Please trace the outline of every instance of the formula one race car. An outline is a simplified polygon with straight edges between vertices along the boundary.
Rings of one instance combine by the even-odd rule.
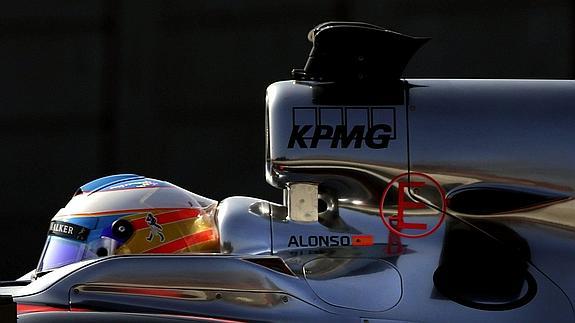
[[[293,71],[293,80],[274,83],[267,90],[266,129],[267,142],[266,171],[268,183],[285,191],[282,205],[255,198],[233,197],[217,202],[192,193],[167,182],[129,174],[104,177],[80,187],[70,202],[53,218],[38,268],[18,281],[2,283],[0,320],[9,322],[105,322],[236,322],[240,321],[425,322],[573,322],[575,293],[575,185],[575,81],[521,80],[401,79],[401,73],[411,57],[428,39],[407,36],[364,23],[332,22],[319,25],[307,36],[314,44],[304,69]]]

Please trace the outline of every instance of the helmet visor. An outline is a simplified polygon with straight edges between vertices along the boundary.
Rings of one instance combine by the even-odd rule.
[[[37,270],[39,273],[52,270],[66,265],[84,260],[96,258],[113,254],[118,244],[116,240],[105,237],[99,237],[89,242],[80,241],[53,235],[49,235]]]
[[[49,236],[47,240],[43,255],[38,268],[38,272],[43,272],[85,259],[89,259],[86,254],[86,243],[56,236]]]

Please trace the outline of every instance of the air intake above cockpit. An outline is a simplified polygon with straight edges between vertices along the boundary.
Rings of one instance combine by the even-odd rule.
[[[418,49],[431,38],[409,36],[388,30],[371,24],[356,22],[327,22],[317,26],[309,32],[308,38],[313,44],[311,51],[304,69],[295,69],[291,72],[296,80],[330,81],[348,83],[388,81],[399,79],[408,62]]]

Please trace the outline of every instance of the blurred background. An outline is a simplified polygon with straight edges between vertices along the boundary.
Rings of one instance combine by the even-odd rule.
[[[65,205],[77,187],[95,178],[116,173],[135,173],[169,181],[197,193],[218,200],[234,195],[248,195],[280,202],[282,193],[267,184],[264,177],[264,103],[266,87],[273,82],[290,78],[290,69],[303,67],[310,49],[306,36],[309,29],[322,22],[332,20],[364,21],[415,36],[429,36],[433,38],[413,59],[404,74],[409,77],[481,78],[550,78],[573,79],[575,75],[575,3],[571,0],[487,0],[465,1],[454,0],[274,1],[241,0],[161,1],[111,1],[13,1],[0,3],[0,141],[2,149],[1,168],[0,215],[0,280],[15,278],[35,267],[43,246],[50,218]]]

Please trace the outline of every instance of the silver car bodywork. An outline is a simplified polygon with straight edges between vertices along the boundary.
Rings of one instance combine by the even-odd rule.
[[[209,255],[139,255],[107,257],[60,268],[19,289],[13,297],[18,304],[45,304],[74,314],[76,310],[181,315],[186,318],[209,317],[223,320],[262,321],[423,322],[574,322],[575,281],[570,271],[575,265],[575,151],[573,145],[575,81],[400,79],[364,86],[323,80],[301,79],[273,83],[267,90],[266,125],[266,179],[272,185],[285,191],[283,205],[249,197],[233,197],[220,201],[216,217],[222,253]]]

